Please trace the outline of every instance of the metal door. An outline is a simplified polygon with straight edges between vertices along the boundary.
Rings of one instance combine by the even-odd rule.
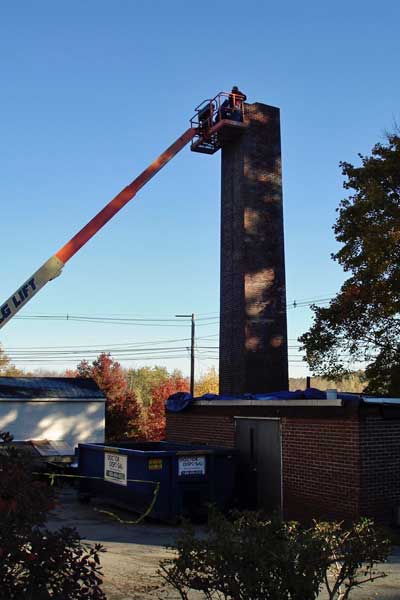
[[[242,506],[251,509],[261,509],[268,513],[281,510],[281,436],[279,420],[265,419],[235,418],[235,444],[238,454],[238,485],[237,490]]]

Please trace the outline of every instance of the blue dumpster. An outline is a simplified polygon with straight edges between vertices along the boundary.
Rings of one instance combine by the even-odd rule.
[[[222,510],[228,506],[232,499],[234,483],[234,466],[233,449],[197,445],[177,444],[166,442],[151,442],[135,443],[120,442],[111,444],[78,444],[79,475],[85,478],[80,479],[79,490],[82,498],[98,497],[117,505],[142,513],[146,511],[153,500],[155,487],[159,484],[157,498],[149,516],[162,520],[175,521],[182,516],[193,518],[205,516],[209,502]]]

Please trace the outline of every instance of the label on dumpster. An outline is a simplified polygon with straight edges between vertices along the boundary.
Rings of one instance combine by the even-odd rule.
[[[127,456],[122,455],[113,453],[104,452],[104,480],[121,485],[127,486]]]
[[[197,475],[205,475],[206,469],[206,458],[203,456],[188,456],[184,457],[180,457],[178,460],[178,476]]]
[[[163,460],[158,458],[150,458],[148,461],[148,469],[151,470],[162,470],[163,468]]]

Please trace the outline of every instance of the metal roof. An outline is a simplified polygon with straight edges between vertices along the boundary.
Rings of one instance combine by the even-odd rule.
[[[49,398],[60,399],[94,399],[104,400],[104,396],[93,379],[89,378],[49,377],[0,377],[0,400],[10,400],[14,399],[29,400],[45,399]]]
[[[362,397],[363,402],[370,404],[375,404],[400,405],[400,398],[370,397]]]

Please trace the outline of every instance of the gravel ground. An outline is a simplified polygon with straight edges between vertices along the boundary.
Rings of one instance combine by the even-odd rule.
[[[174,599],[180,596],[168,594],[162,585],[162,581],[157,572],[159,561],[173,554],[165,547],[173,543],[179,531],[179,528],[146,521],[138,525],[127,525],[113,520],[109,517],[93,510],[93,506],[78,503],[74,489],[66,489],[62,494],[59,505],[52,513],[48,525],[51,529],[63,526],[75,526],[84,540],[90,543],[100,542],[108,551],[101,555],[101,563],[104,574],[103,588],[107,595],[108,600],[144,600],[162,598]],[[98,506],[115,512],[128,520],[134,519],[135,515],[108,507]]]
[[[179,528],[151,522],[147,522],[137,525],[127,525],[114,521],[102,514],[94,511],[92,505],[82,505],[77,501],[75,490],[67,488],[62,494],[59,505],[52,513],[48,524],[50,528],[58,528],[62,526],[75,526],[85,540],[92,543],[101,542],[108,551],[101,556],[101,562],[104,574],[104,583],[103,588],[109,600],[148,600],[152,599],[179,600],[179,595],[164,588],[160,577],[157,573],[159,561],[172,555],[172,551],[165,548],[171,545],[179,532]],[[388,576],[354,592],[350,600],[400,600],[400,548],[395,548],[388,564],[381,566]],[[190,600],[200,600],[201,595],[193,593]],[[123,516],[127,519],[133,519],[132,514],[126,512]],[[326,600],[327,596],[322,593],[319,600]],[[118,509],[118,514],[123,515]]]

